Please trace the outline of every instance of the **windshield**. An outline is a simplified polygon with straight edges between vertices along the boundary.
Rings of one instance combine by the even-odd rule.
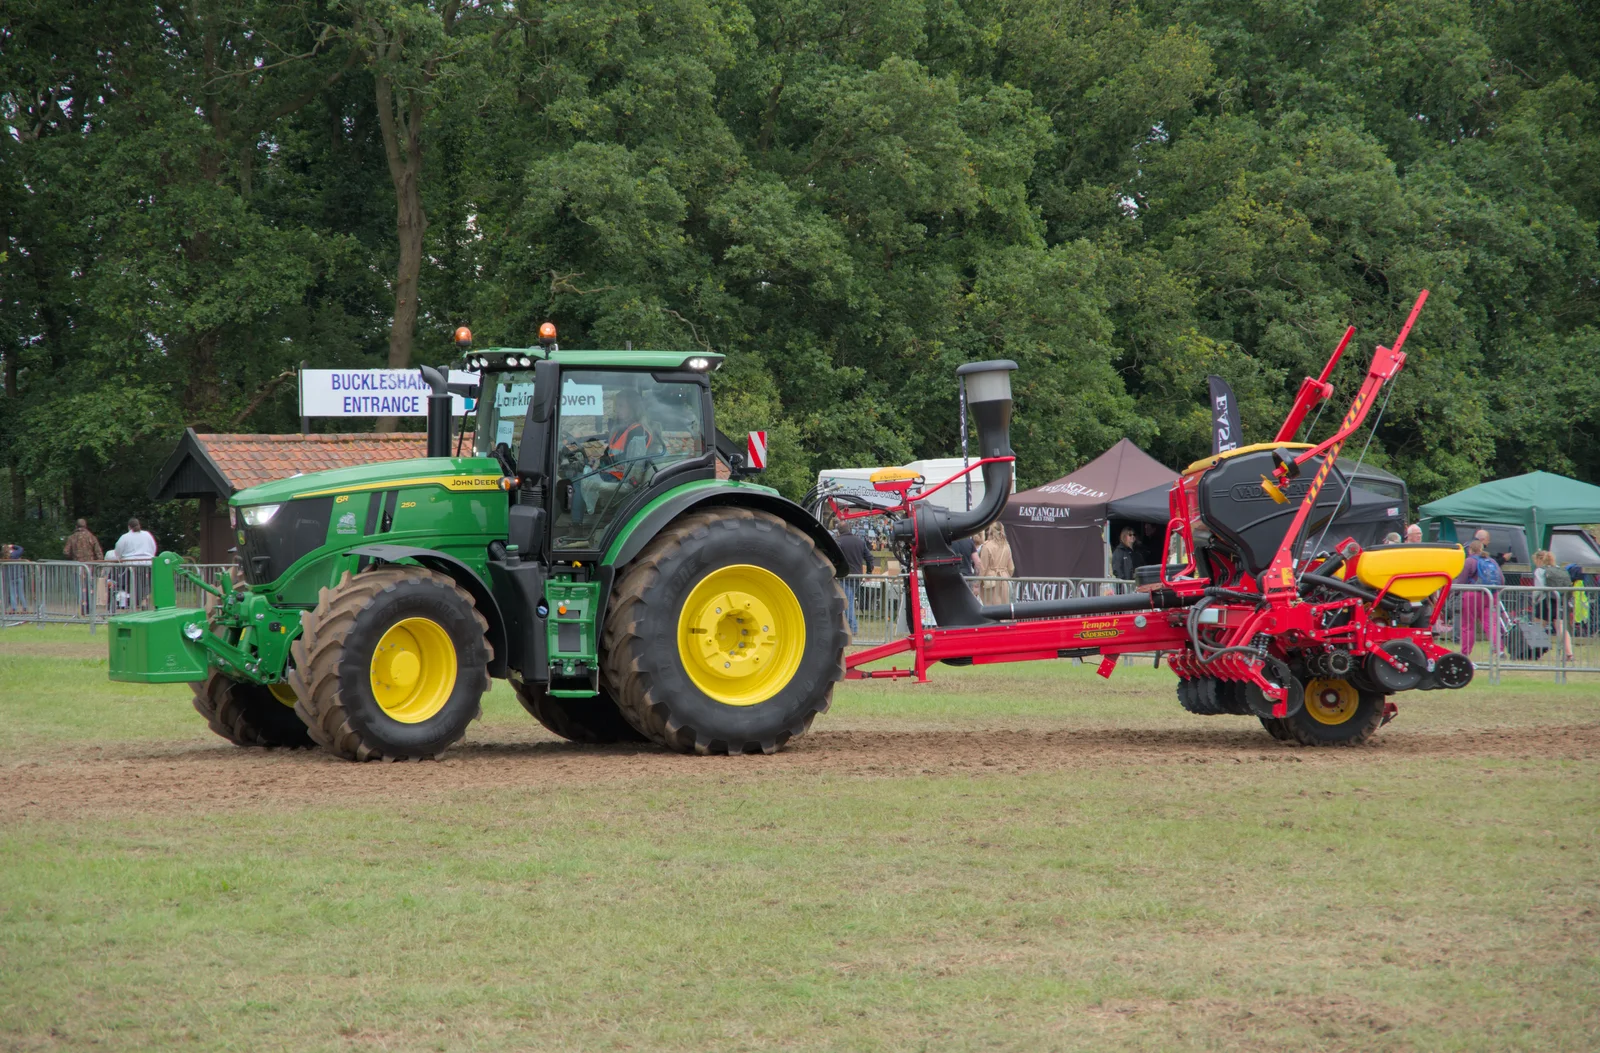
[[[707,448],[703,423],[703,389],[699,384],[656,380],[651,373],[627,371],[569,370],[563,372],[558,424],[555,549],[598,549],[612,525],[636,492],[648,488],[656,473],[683,460],[701,457]]]
[[[534,373],[529,370],[486,374],[476,409],[476,420],[474,436],[474,452],[480,456],[490,456],[496,447],[504,443],[512,459],[516,458],[526,418],[527,408],[534,392]]]

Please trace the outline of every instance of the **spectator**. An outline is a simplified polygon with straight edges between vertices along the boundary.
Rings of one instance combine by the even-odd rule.
[[[137,518],[130,518],[127,532],[120,536],[114,547],[118,559],[128,566],[123,572],[127,577],[132,606],[142,608],[148,597],[149,585],[149,567],[158,550],[157,542],[152,534],[142,529],[140,522]]]
[[[1485,542],[1475,539],[1469,546],[1460,584],[1481,587],[1464,589],[1461,602],[1462,620],[1461,639],[1463,656],[1469,656],[1476,641],[1476,632],[1481,629],[1489,639],[1492,654],[1498,652],[1500,647],[1498,619],[1497,615],[1498,599],[1489,589],[1503,584],[1503,577],[1495,560],[1486,555]]]
[[[1137,532],[1131,527],[1125,527],[1120,531],[1118,544],[1112,553],[1111,562],[1112,576],[1118,579],[1132,581],[1135,577],[1135,562],[1134,545]]]
[[[1568,590],[1572,588],[1572,579],[1566,570],[1557,564],[1552,552],[1548,550],[1538,550],[1532,557],[1534,581],[1534,587],[1546,591],[1535,594],[1534,615],[1546,624],[1548,628],[1562,640],[1566,659],[1571,662],[1573,655],[1573,642],[1567,623],[1569,615],[1568,602],[1562,597],[1572,595],[1557,590]]]
[[[1490,534],[1486,529],[1480,528],[1474,533],[1474,539],[1482,544],[1484,554],[1489,555],[1497,564],[1501,566],[1514,561],[1514,554],[1509,551],[1501,553],[1490,553],[1491,538]]]
[[[69,560],[82,563],[100,562],[105,558],[101,544],[97,538],[89,529],[85,519],[77,519],[75,531],[67,538],[62,554]],[[93,587],[86,572],[80,583],[80,615],[89,615],[93,593]]]
[[[1421,525],[1416,522],[1407,526],[1405,534],[1405,543],[1421,543],[1423,540],[1423,533]]]
[[[25,613],[26,607],[25,584],[23,580],[24,571],[20,567],[4,566],[0,571],[0,590],[3,594],[4,609],[7,614]],[[8,542],[0,542],[0,560],[9,563],[23,560],[23,549],[21,545]]]
[[[857,576],[872,572],[876,568],[872,552],[864,540],[849,526],[843,526],[835,536],[846,562],[849,575],[844,579],[843,588],[845,596],[847,619],[852,637],[859,631],[856,610],[857,596]]]
[[[1008,579],[1014,575],[1014,561],[1002,524],[996,523],[989,528],[977,554],[977,566],[979,576],[986,579]],[[999,605],[1009,601],[1009,584],[1003,580],[985,580],[980,587],[980,600],[987,605]]]
[[[1391,531],[1384,536],[1382,543],[1384,545],[1396,545],[1402,542],[1401,534]]]
[[[63,549],[63,554],[67,559],[77,562],[98,562],[104,559],[103,549],[98,539],[89,529],[85,519],[79,518],[76,523],[76,528],[67,539]]]
[[[1162,560],[1165,537],[1163,526],[1152,523],[1145,523],[1142,528],[1143,536],[1136,548],[1137,565],[1150,565],[1159,564]]]
[[[128,596],[127,589],[128,583],[126,579],[128,572],[120,567],[119,557],[114,547],[105,552],[105,561],[109,565],[101,586],[103,603],[108,611],[120,611],[127,607]]]

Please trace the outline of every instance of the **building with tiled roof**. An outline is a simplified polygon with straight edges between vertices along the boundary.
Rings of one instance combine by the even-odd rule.
[[[235,492],[275,480],[322,470],[426,456],[426,433],[288,434],[198,433],[189,428],[149,489],[152,500],[199,499],[201,518],[201,563],[231,563],[232,538],[227,515],[227,500]]]

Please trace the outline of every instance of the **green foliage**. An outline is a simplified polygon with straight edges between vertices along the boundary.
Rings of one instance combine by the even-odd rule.
[[[292,429],[294,366],[383,363],[409,252],[397,243],[396,193],[410,169],[386,157],[377,98],[389,97],[416,145],[424,224],[416,356],[446,358],[448,330],[463,322],[492,342],[523,343],[550,317],[569,346],[709,347],[732,356],[716,383],[726,430],[769,429],[777,483],[799,492],[822,466],[896,462],[955,449],[954,366],[989,355],[1018,360],[1016,440],[1025,485],[1065,473],[1125,434],[1176,466],[1207,449],[1204,376],[1218,372],[1236,386],[1250,440],[1271,435],[1300,376],[1316,369],[1349,323],[1359,336],[1335,380],[1348,396],[1374,342],[1391,337],[1419,288],[1433,290],[1370,456],[1402,472],[1422,500],[1497,475],[1536,469],[1600,478],[1600,31],[1571,0],[1470,4],[1462,0],[1144,0],[909,0],[844,6],[809,0],[675,0],[654,4],[348,2],[49,5],[18,0],[0,25],[0,364],[0,452],[11,475],[0,516],[42,544],[61,517],[98,513],[102,530],[142,505],[141,487],[181,428]]]

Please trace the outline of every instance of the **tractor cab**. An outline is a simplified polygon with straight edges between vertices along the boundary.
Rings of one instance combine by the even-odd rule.
[[[563,351],[551,341],[544,348],[494,349],[470,353],[462,365],[480,375],[471,442],[475,456],[494,458],[511,481],[512,523],[510,542],[522,554],[571,563],[592,563],[604,553],[622,525],[657,494],[686,482],[716,478],[715,430],[709,376],[721,363],[721,356],[657,351]]]

